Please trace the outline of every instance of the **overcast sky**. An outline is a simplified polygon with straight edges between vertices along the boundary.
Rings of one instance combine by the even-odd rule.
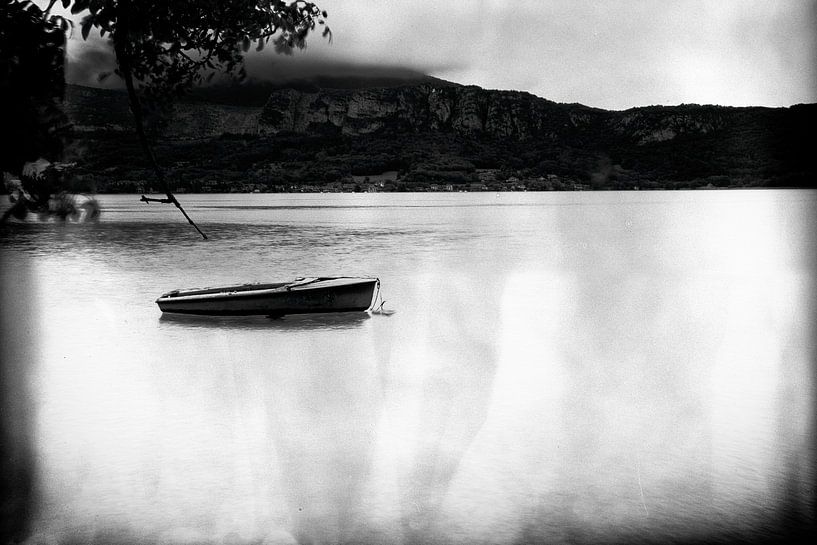
[[[334,63],[404,67],[463,84],[472,84],[487,88],[523,90],[559,102],[577,102],[601,108],[618,109],[655,104],[701,103],[731,105],[787,106],[803,102],[817,102],[817,0],[449,0],[318,0],[318,4],[329,12],[328,21],[335,37],[331,44],[314,35],[307,50],[290,59],[277,58],[268,51],[248,63],[251,74],[274,67],[283,72],[294,63],[321,65]],[[93,48],[75,38],[70,41],[69,53],[74,59]]]

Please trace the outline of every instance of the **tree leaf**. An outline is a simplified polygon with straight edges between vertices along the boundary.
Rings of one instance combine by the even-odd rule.
[[[86,40],[93,25],[93,18],[90,16],[83,18],[81,31],[83,40]]]
[[[87,9],[90,3],[90,0],[76,0],[71,7],[71,14],[77,14]]]

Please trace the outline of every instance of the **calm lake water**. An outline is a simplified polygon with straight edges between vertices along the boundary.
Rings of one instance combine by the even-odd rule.
[[[172,206],[139,204],[137,196],[100,196],[104,212],[99,224],[14,223],[1,229],[5,426],[14,439],[16,461],[32,478],[20,493],[31,508],[28,534],[34,543],[290,544],[383,543],[558,543],[787,540],[815,530],[815,234],[817,230],[817,191],[765,191],[448,194],[179,195],[183,203],[211,240],[203,241]],[[391,317],[365,314],[282,318],[177,318],[162,316],[153,300],[170,289],[321,275],[378,276]]]

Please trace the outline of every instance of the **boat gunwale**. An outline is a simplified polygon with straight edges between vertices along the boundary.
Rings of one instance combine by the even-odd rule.
[[[291,282],[279,283],[245,284],[241,285],[184,290],[175,290],[164,294],[157,299],[155,303],[166,302],[189,302],[203,300],[215,300],[238,299],[253,297],[261,297],[295,291],[303,291],[312,290],[316,291],[338,289],[367,284],[376,284],[380,279],[373,277],[320,277],[313,279],[299,279]],[[351,280],[347,283],[330,285],[319,285],[322,281]],[[301,284],[297,283],[303,280],[310,280]],[[191,290],[194,293],[183,293]]]

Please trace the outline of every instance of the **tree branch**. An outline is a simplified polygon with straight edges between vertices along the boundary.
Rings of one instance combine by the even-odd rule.
[[[169,199],[161,199],[151,198],[147,197],[143,194],[140,199],[141,202],[149,203],[151,202],[155,202],[167,204],[171,203],[173,202]]]
[[[47,7],[44,11],[43,14],[43,19],[47,18],[50,13],[50,12],[57,0],[50,0],[50,1]]]
[[[139,140],[160,183],[168,199],[149,199],[143,195],[141,200],[145,202],[155,202],[172,203],[179,209],[187,220],[199,233],[206,241],[208,237],[188,215],[169,188],[163,171],[159,165],[145,131],[143,115],[139,98],[135,88],[130,62],[129,52],[127,48],[127,16],[121,8],[114,42],[114,46],[121,74],[126,84],[130,106],[134,119]]]

